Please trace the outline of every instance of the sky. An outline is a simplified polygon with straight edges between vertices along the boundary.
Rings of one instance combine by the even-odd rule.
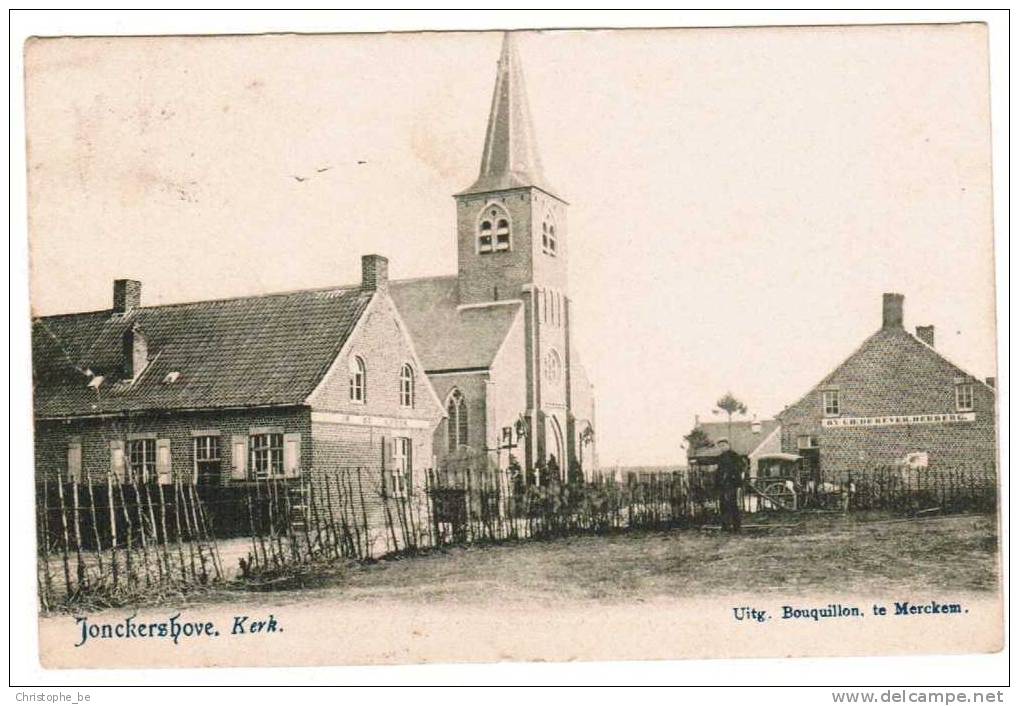
[[[673,463],[683,458],[682,437],[729,390],[762,419],[794,402],[879,327],[882,292],[904,293],[906,327],[935,324],[937,349],[979,378],[996,374],[987,43],[983,25],[914,26],[532,32],[517,40],[546,180],[569,202],[569,272],[575,342],[596,390],[599,454],[602,465]],[[476,178],[501,40],[499,33],[421,34],[34,40],[26,53],[31,298],[34,316],[109,308],[113,278],[139,278],[147,305],[359,282],[360,254],[386,254],[395,279],[456,272],[454,194]]]

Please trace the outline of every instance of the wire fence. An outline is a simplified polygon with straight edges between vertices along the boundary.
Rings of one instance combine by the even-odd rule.
[[[624,481],[606,478],[585,482],[527,485],[505,471],[485,466],[448,472],[427,470],[414,483],[396,483],[378,468],[350,467],[315,469],[297,478],[272,478],[216,486],[122,482],[110,476],[81,483],[43,482],[37,487],[39,596],[43,610],[88,604],[98,607],[128,603],[143,597],[176,594],[236,577],[252,582],[272,583],[316,565],[365,560],[458,544],[479,544],[644,529],[656,530],[711,525],[719,522],[720,490],[714,468],[693,468],[631,477]],[[751,479],[740,494],[744,513],[886,510],[899,513],[994,511],[998,497],[994,469],[968,468],[929,475],[922,470],[879,466],[820,483],[793,478]]]

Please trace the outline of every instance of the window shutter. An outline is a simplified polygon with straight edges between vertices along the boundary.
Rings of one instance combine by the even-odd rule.
[[[284,435],[284,472],[287,477],[296,477],[300,475],[301,443],[301,433],[288,433]]]
[[[81,476],[81,469],[82,455],[80,442],[69,442],[67,452],[67,480],[75,483],[80,482]]]
[[[118,482],[123,482],[125,475],[125,467],[124,444],[123,440],[110,440],[110,453],[111,464],[110,471],[114,480]]]
[[[388,495],[392,495],[392,481],[390,471],[392,464],[392,438],[383,436],[381,439],[382,451],[382,480],[384,492]]]
[[[158,484],[167,485],[172,483],[172,471],[170,439],[156,439],[156,472]]]
[[[405,492],[409,494],[413,491],[414,470],[413,461],[413,442],[409,437],[406,441],[405,451],[406,455],[405,464]]]
[[[235,435],[231,437],[231,446],[232,450],[231,459],[232,463],[231,472],[231,479],[236,480],[245,480],[247,477],[247,461],[248,437],[244,435]]]

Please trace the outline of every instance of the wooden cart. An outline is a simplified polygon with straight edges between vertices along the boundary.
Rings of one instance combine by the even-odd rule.
[[[801,505],[801,498],[805,489],[805,474],[803,457],[796,454],[776,452],[762,455],[757,460],[756,474],[748,481],[749,491],[758,495],[761,509],[770,509],[796,511]]]

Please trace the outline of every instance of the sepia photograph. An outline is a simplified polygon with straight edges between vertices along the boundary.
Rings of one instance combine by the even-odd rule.
[[[34,547],[36,604],[11,606],[38,616],[38,659],[44,670],[391,665],[985,654],[1004,648],[1001,412],[998,324],[988,25],[980,21],[936,24],[516,29],[129,36],[30,36],[23,45],[29,308],[31,367],[31,442],[33,522],[11,530]]]

